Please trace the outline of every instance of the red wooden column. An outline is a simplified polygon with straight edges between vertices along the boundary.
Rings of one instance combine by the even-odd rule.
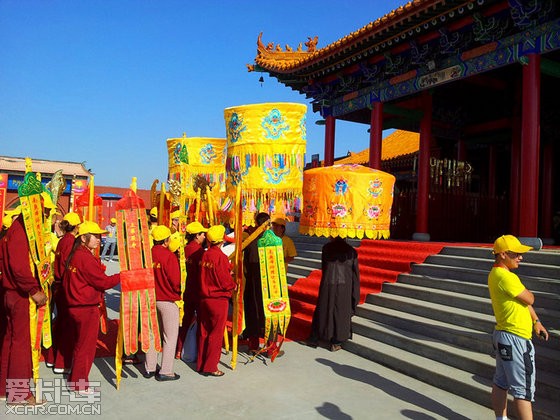
[[[382,144],[383,118],[383,102],[374,102],[373,107],[371,112],[370,133],[369,158],[369,167],[381,170]]]
[[[430,237],[428,230],[428,214],[430,173],[429,168],[430,151],[432,132],[432,96],[429,92],[425,92],[423,100],[423,117],[420,124],[419,159],[418,162],[417,211],[416,218],[416,231],[413,235],[413,240],[425,241],[429,241]]]
[[[512,129],[511,158],[510,179],[510,204],[510,234],[519,235],[519,212],[520,207],[519,202],[520,198],[520,161],[521,127],[521,116],[519,111],[515,110],[515,116]]]
[[[539,162],[540,138],[540,55],[534,54],[528,54],[528,64],[522,67],[522,110],[520,179],[519,216],[519,237],[537,238],[539,214],[538,210],[539,196]]]
[[[490,145],[488,148],[488,187],[487,185],[488,196],[495,197],[496,193],[496,160],[497,158],[496,153],[496,149],[495,145]]]
[[[464,139],[459,139],[457,143],[457,160],[460,161],[466,161],[466,145]]]
[[[334,162],[334,155],[335,133],[335,125],[336,119],[332,116],[326,116],[325,135],[325,149],[324,156],[325,154],[324,165],[325,167],[329,166],[333,166]]]
[[[543,160],[542,164],[543,168],[542,175],[542,193],[541,222],[541,233],[542,237],[547,239],[547,243],[553,243],[553,230],[552,221],[554,216],[552,191],[554,190],[554,179],[553,175],[554,171],[553,167],[554,163],[554,149],[552,144],[549,142],[543,145]]]

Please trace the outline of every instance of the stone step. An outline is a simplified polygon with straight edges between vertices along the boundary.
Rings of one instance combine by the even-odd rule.
[[[403,283],[392,283],[394,284],[385,283],[382,291],[394,295],[404,296],[427,302],[431,302],[463,309],[470,311],[484,314],[493,315],[491,303],[489,297],[482,297],[470,295],[466,293],[457,292]]]
[[[440,253],[440,255],[451,255],[487,259],[493,261],[495,256],[492,253],[492,248],[474,247],[444,247]],[[560,250],[548,250],[535,251],[530,251],[524,254],[523,259],[524,263],[540,264],[549,265],[560,266]]]
[[[431,385],[441,388],[481,405],[491,408],[490,396],[491,388],[491,379],[483,375],[479,375],[450,366],[446,361],[442,362],[428,358],[362,335],[354,334],[351,340],[347,341],[343,347],[349,351]],[[536,400],[533,409],[536,418],[555,418],[560,409],[560,405],[557,397],[558,391],[551,397],[547,397],[543,389],[550,385],[554,386],[554,377],[548,377],[545,384],[539,383],[541,390],[537,389]],[[546,394],[550,393],[551,389],[546,389]],[[553,382],[549,382],[552,378]]]
[[[417,332],[432,340],[450,345],[469,349],[483,355],[488,355],[493,358],[494,352],[492,344],[492,334],[456,325],[450,325],[449,323],[411,314],[403,310],[395,310],[366,303],[358,306],[356,316],[370,321],[387,325],[405,331]],[[560,349],[553,347],[551,342],[545,343],[535,338],[534,342],[536,349],[536,361],[538,369],[560,375]]]
[[[489,296],[487,284],[483,284],[467,282],[447,278],[443,278],[407,273],[399,274],[398,281],[399,284],[410,284],[427,287],[434,289],[463,293],[474,296],[485,297]],[[558,294],[538,291],[531,289],[534,294],[539,306],[546,308],[560,308],[560,297]]]
[[[444,265],[439,265],[426,263],[412,265],[411,273],[433,277],[450,279],[487,285],[488,271],[475,269],[466,267],[455,267]],[[531,291],[540,291],[549,293],[560,294],[560,277],[556,278],[548,278],[528,276],[523,276],[522,279],[524,285]]]
[[[417,315],[432,319],[449,323],[453,325],[457,325],[488,333],[492,332],[494,328],[495,322],[493,315],[477,313],[459,308],[454,308],[446,305],[420,301],[412,298],[381,293],[376,295],[368,295],[366,299],[366,303],[398,310],[405,308],[407,312]]]
[[[488,272],[492,268],[493,260],[469,257],[438,254],[436,255],[432,255],[426,258],[425,262],[429,264],[467,268],[471,268]],[[539,264],[530,263],[524,260],[516,271],[517,276],[523,277],[525,276],[542,277],[556,279],[560,278],[560,266]]]
[[[494,371],[494,360],[492,354],[485,354],[471,350],[466,346],[459,346],[433,340],[432,338],[422,334],[422,330],[400,329],[393,325],[389,325],[376,322],[369,319],[354,316],[352,324],[353,332],[370,338],[429,359],[444,363],[449,366],[491,379]]]
[[[452,392],[478,404],[489,407],[490,399],[491,382],[488,378],[457,369],[440,362],[424,357],[358,334],[354,334],[352,339],[343,344],[345,349],[366,358],[429,384]]]

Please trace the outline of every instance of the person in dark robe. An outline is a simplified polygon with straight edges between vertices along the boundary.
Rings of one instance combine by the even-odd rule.
[[[259,351],[259,338],[264,336],[264,331],[265,319],[263,303],[260,267],[257,242],[262,236],[262,232],[258,237],[253,240],[244,250],[243,262],[246,281],[243,293],[246,328],[243,333],[244,338],[248,339],[249,351],[255,352]],[[269,214],[262,212],[257,214],[255,219],[257,228],[270,219]]]
[[[336,237],[322,247],[322,274],[317,304],[313,316],[311,334],[306,344],[316,347],[320,341],[329,343],[331,351],[336,351],[341,349],[344,342],[352,337],[351,319],[359,302],[360,296],[360,283],[357,251],[342,238]]]

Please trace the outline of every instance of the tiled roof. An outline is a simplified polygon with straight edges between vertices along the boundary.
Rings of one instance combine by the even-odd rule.
[[[397,130],[382,140],[382,160],[389,160],[397,157],[416,153],[419,149],[419,133],[411,132],[403,130]],[[336,164],[367,164],[369,161],[369,148],[368,148],[357,153],[352,153],[347,157],[336,161]]]
[[[42,174],[53,174],[59,170],[63,170],[63,175],[70,176],[76,175],[78,177],[88,177],[92,174],[82,165],[84,163],[55,161],[48,160],[32,159],[32,172],[39,172]],[[0,172],[19,173],[17,172],[25,173],[25,158],[15,157],[0,156]]]
[[[399,22],[404,21],[415,15],[421,10],[426,9],[435,4],[443,2],[441,0],[412,0],[372,22],[334,42],[320,49],[315,49],[315,45],[307,51],[296,51],[284,50],[278,45],[274,49],[271,42],[266,48],[261,40],[262,32],[259,36],[257,44],[258,46],[257,57],[254,59],[256,64],[270,71],[275,71],[279,73],[287,73],[301,66],[320,61],[321,60],[337,51],[342,50],[366,37],[377,36],[383,39],[382,31],[386,28]],[[248,66],[250,71],[254,70],[253,66]]]

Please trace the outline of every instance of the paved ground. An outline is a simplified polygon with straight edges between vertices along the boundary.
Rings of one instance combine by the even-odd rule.
[[[68,394],[60,396],[54,391],[65,391],[64,380],[42,364],[41,376],[45,382],[45,396],[59,400],[61,404],[51,403],[43,407],[44,413],[32,416],[42,418],[72,418],[79,414],[93,414],[104,419],[220,419],[227,418],[260,419],[264,418],[289,419],[413,419],[417,420],[440,419],[492,419],[494,414],[486,408],[388,369],[344,350],[334,353],[321,348],[314,349],[292,342],[284,343],[285,355],[271,363],[266,359],[256,359],[250,363],[245,353],[240,353],[236,370],[229,369],[231,355],[223,354],[221,359],[226,376],[220,378],[204,377],[196,373],[191,365],[176,360],[175,371],[182,376],[178,381],[162,383],[142,377],[142,366],[125,366],[120,391],[115,388],[114,359],[96,359],[90,375],[90,381],[99,381],[99,397],[94,401],[71,401]],[[5,407],[0,406],[0,417],[11,419],[21,418],[22,414],[9,413]],[[108,272],[119,270],[116,263],[108,263]],[[117,291],[111,290],[109,302],[115,302]],[[116,317],[115,312],[111,311],[109,317]]]
[[[86,402],[70,402],[68,394],[61,397],[62,405],[50,404],[45,409],[51,410],[48,418],[69,418],[56,413],[68,413],[71,407],[80,406],[83,413],[95,413],[106,419],[180,419],[220,419],[227,418],[260,419],[270,417],[282,419],[414,419],[418,420],[437,419],[492,419],[492,412],[476,404],[397,373],[343,350],[335,353],[320,348],[314,349],[291,342],[285,344],[286,354],[272,363],[262,358],[246,364],[248,358],[241,353],[236,371],[229,370],[230,355],[222,355],[222,362],[226,375],[220,378],[204,377],[196,373],[191,366],[177,360],[174,370],[182,376],[178,381],[162,383],[141,377],[142,366],[125,367],[120,391],[114,387],[114,359],[96,359],[89,380],[100,382],[99,400],[90,405]],[[42,365],[41,374],[45,381],[60,377]],[[8,414],[5,418],[16,419],[21,415]]]

